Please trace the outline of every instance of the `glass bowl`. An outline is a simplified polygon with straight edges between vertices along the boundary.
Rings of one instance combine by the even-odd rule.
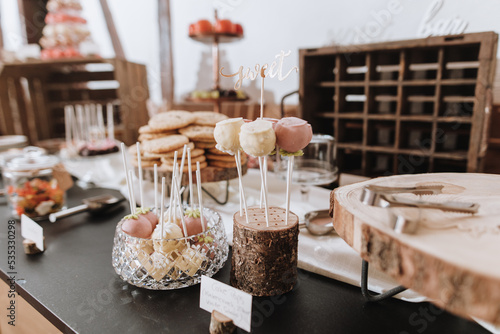
[[[176,289],[190,286],[200,283],[202,274],[211,277],[223,267],[228,257],[229,249],[224,227],[220,215],[212,209],[204,208],[203,213],[208,225],[206,231],[192,236],[174,239],[147,239],[132,237],[123,232],[121,228],[123,220],[119,222],[116,228],[112,256],[112,264],[116,272],[122,279],[130,284],[140,287],[153,290],[165,290]]]

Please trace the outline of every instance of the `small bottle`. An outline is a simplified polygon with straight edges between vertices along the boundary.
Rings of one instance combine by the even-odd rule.
[[[4,182],[7,192],[8,201],[13,217],[19,219],[22,214],[34,219],[45,218],[50,214],[59,211],[65,207],[65,192],[60,187],[57,180],[54,176],[54,171],[59,161],[57,157],[50,155],[45,155],[43,150],[37,147],[30,146],[23,149],[23,154],[6,161],[3,167],[3,176]]]

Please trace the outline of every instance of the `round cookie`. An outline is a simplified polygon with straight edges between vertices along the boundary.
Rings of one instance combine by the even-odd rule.
[[[170,111],[157,114],[150,119],[148,123],[149,127],[154,131],[165,131],[179,129],[187,126],[191,124],[196,120],[196,116],[193,115],[193,113],[186,111]]]
[[[150,134],[140,134],[138,138],[138,141],[142,142],[146,141],[161,138],[170,135],[172,135],[178,133],[173,131],[171,132],[166,133]]]
[[[214,134],[213,136],[214,127],[210,126],[192,125],[189,126],[178,130],[180,133],[184,135],[193,140],[202,141],[214,141]]]
[[[225,161],[211,160],[208,162],[210,166],[224,168],[236,168],[236,163],[233,158],[233,161],[231,162]]]
[[[189,139],[185,136],[181,135],[171,135],[168,136],[143,142],[143,148],[144,152],[153,153],[164,153],[176,150],[183,147],[184,145],[189,143]]]
[[[178,153],[178,157],[182,157],[183,151],[183,147],[180,148],[169,152],[161,153],[155,153],[143,152],[143,155],[146,157],[157,158],[159,159],[165,157],[169,157],[173,158],[176,151]],[[194,143],[190,142],[189,143],[185,145],[192,150],[196,149]]]
[[[223,120],[228,119],[228,116],[227,116],[223,114],[210,111],[197,111],[199,112],[194,112],[194,114],[197,118],[194,124],[199,125],[216,127],[215,126],[216,123]]]
[[[201,162],[199,163],[206,161],[206,157],[203,155],[199,155],[201,156],[193,157],[191,159],[191,165],[196,165],[196,162]],[[174,164],[174,159],[165,158],[161,158],[162,164],[173,166]],[[187,165],[187,158],[185,161],[185,165]],[[180,161],[178,159],[177,161],[180,165]]]
[[[163,164],[162,165],[162,170],[167,170],[165,171],[173,172],[174,166]],[[207,167],[208,165],[206,161],[202,161],[204,162],[200,162],[200,169],[203,169]],[[188,167],[186,164],[183,169],[183,173],[187,173],[188,171]],[[196,164],[192,164],[192,171],[195,171],[196,169]]]

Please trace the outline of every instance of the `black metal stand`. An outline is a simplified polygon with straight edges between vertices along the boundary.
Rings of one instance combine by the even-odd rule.
[[[372,294],[368,289],[368,274],[369,264],[366,260],[362,260],[362,268],[361,287],[361,291],[364,298],[369,302],[376,302],[384,300],[400,293],[408,289],[403,286],[398,286],[389,290],[384,293],[380,294]]]
[[[225,196],[224,200],[221,201],[217,199],[214,195],[207,191],[203,186],[201,187],[204,193],[206,194],[218,204],[221,205],[226,205],[229,199],[229,180],[226,180],[226,187]],[[189,188],[185,188],[187,189],[186,195],[187,193],[187,201],[186,201],[189,205]]]

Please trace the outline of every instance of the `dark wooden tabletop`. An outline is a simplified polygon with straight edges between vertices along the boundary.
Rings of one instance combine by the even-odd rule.
[[[115,210],[99,217],[84,213],[63,219],[55,223],[42,222],[47,248],[42,254],[28,256],[23,253],[20,223],[16,222],[16,280],[18,293],[59,329],[65,333],[207,333],[211,314],[199,308],[199,285],[178,290],[166,291],[151,291],[132,286],[122,281],[111,266],[111,255],[115,225],[127,211],[127,202],[123,203]],[[292,291],[284,295],[270,298],[254,298],[252,318],[252,333],[468,333],[489,333],[476,323],[454,316],[427,303],[409,303],[394,299],[376,303],[366,303],[357,287],[299,269],[298,283]],[[0,215],[3,220],[0,224],[0,277],[7,282],[7,227],[10,214],[4,199],[0,199]],[[104,193],[119,195],[117,191],[98,189],[83,190],[75,187],[68,192],[68,205],[73,206],[80,204],[82,199]],[[214,278],[225,283],[229,282],[230,260]],[[245,333],[239,328],[236,333]],[[4,316],[0,321],[7,321]]]

